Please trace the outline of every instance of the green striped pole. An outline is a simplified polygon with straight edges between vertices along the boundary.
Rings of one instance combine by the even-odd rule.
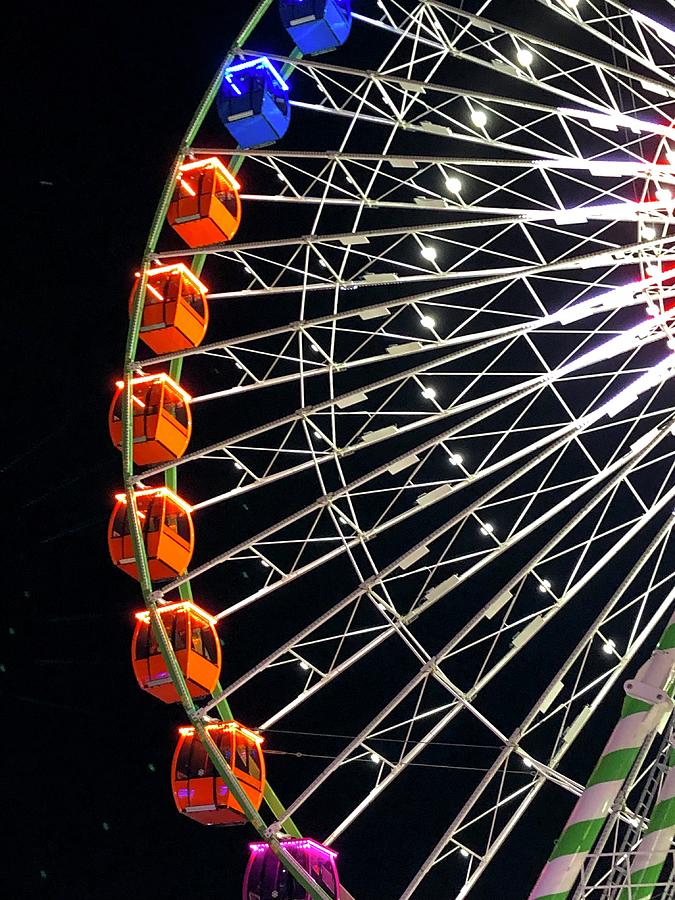
[[[649,827],[632,855],[630,868],[629,887],[624,888],[618,900],[647,900],[652,897],[655,888],[658,884],[668,855],[675,852],[675,745],[670,752],[668,763],[668,772],[660,791],[650,819]]]
[[[630,773],[646,740],[651,738],[672,709],[672,693],[675,686],[675,611],[656,649],[648,661],[640,669],[636,677],[625,684],[626,696],[622,707],[621,716],[582,794],[579,798],[551,855],[530,895],[528,900],[566,900],[580,874],[585,861],[592,848]]]

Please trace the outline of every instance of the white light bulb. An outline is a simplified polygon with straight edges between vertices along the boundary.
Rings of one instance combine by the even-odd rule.
[[[437,255],[437,251],[433,247],[427,246],[423,246],[420,251],[423,258],[427,260],[432,262],[436,260]]]
[[[602,649],[605,654],[612,654],[615,649],[616,645],[613,639],[608,639],[603,645]]]
[[[520,48],[517,53],[517,60],[519,64],[525,67],[529,67],[532,63],[534,58],[532,53],[529,49],[525,48]]]
[[[547,579],[543,579],[539,586],[539,591],[543,593],[545,593],[547,590],[551,588],[551,582]]]
[[[472,111],[471,116],[471,121],[475,126],[480,128],[484,128],[487,123],[487,116],[485,112],[479,109],[477,109]]]
[[[462,188],[462,183],[460,179],[456,177],[452,176],[446,179],[445,184],[446,189],[451,193],[459,193]]]
[[[532,768],[532,762],[529,758],[525,757],[523,757],[523,763],[524,767],[528,768]]]
[[[235,468],[239,470],[242,470],[243,468],[242,464],[238,462],[235,463]]]
[[[486,536],[492,534],[494,531],[494,526],[490,523],[485,523],[480,530],[482,534]]]
[[[310,667],[308,663],[303,660],[303,661],[300,662],[300,668],[305,671],[309,670]]]
[[[324,259],[320,258],[319,261],[319,265],[323,268],[327,268],[327,264]]]
[[[651,226],[647,225],[643,225],[642,230],[642,237],[646,240],[650,241],[654,239],[656,235],[655,229]]]
[[[460,855],[465,858],[468,858],[469,854],[469,852],[464,848],[460,848]]]
[[[378,754],[376,752],[372,752],[370,755],[370,760],[374,763],[378,763],[380,762],[380,758]]]
[[[435,319],[431,316],[427,315],[423,315],[420,319],[420,324],[424,327],[430,329],[434,329],[436,324]]]
[[[436,394],[436,390],[432,387],[426,387],[422,389],[421,394],[423,398],[431,400],[435,398]]]
[[[463,462],[463,458],[461,454],[453,453],[449,455],[449,460],[452,465],[458,466]]]

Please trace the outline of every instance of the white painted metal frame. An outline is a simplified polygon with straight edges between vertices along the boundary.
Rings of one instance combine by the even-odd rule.
[[[280,64],[293,64],[293,126],[279,146],[243,151],[244,215],[273,216],[274,232],[206,249],[205,275],[214,307],[226,306],[227,331],[211,330],[208,344],[183,355],[196,374],[195,409],[211,439],[179,461],[203,493],[190,497],[197,515],[223,516],[249,502],[268,519],[235,529],[236,538],[162,590],[165,595],[187,580],[223,596],[217,616],[240,641],[239,616],[279,617],[280,641],[224,687],[227,696],[259,686],[267,704],[262,730],[321,717],[331,690],[368,684],[369,667],[396,658],[387,699],[355,708],[349,739],[295,797],[284,796],[288,816],[320,808],[326,843],[360,827],[363,813],[399,778],[414,786],[423,754],[471,722],[494,742],[494,758],[469,794],[448,807],[448,825],[416,863],[402,898],[420,896],[438,871],[447,896],[468,897],[541,793],[578,794],[588,771],[562,768],[592,715],[613,701],[625,670],[649,650],[675,599],[675,274],[673,218],[675,182],[675,33],[617,2],[538,0],[543,33],[535,36],[509,22],[509,3],[380,0],[354,24],[354,46],[366,52],[295,60],[269,53]],[[521,683],[526,715],[495,707],[495,694],[538,645],[553,654],[538,683]],[[352,807],[339,813],[330,802],[332,786],[347,768],[356,785]],[[233,426],[228,410],[249,399],[260,412],[242,431]],[[286,604],[308,610],[302,627],[283,631]],[[192,155],[233,155],[204,133]],[[558,622],[569,622],[572,609],[578,632],[555,652]],[[600,896],[609,868],[600,864],[584,896]],[[615,817],[617,834],[632,821],[628,807]],[[159,249],[158,262],[190,253]],[[561,21],[567,43],[549,39]],[[166,469],[159,465],[142,473],[143,483]],[[140,370],[174,357],[139,361]],[[284,816],[269,831],[283,831]]]

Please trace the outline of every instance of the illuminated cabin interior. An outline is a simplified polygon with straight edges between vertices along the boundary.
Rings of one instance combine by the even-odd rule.
[[[218,157],[211,157],[188,163],[180,166],[178,180],[167,214],[167,220],[189,247],[200,247],[221,243],[231,240],[239,228],[241,217],[240,184]]]
[[[167,488],[162,488],[137,491],[135,495],[150,574],[153,581],[172,579],[184,573],[188,566],[194,550],[194,532],[190,506]],[[111,559],[116,566],[134,578],[139,579],[130,532],[126,495],[118,493],[108,526],[108,542]]]
[[[157,354],[171,353],[196,347],[201,343],[207,330],[209,317],[207,299],[208,288],[181,262],[173,265],[152,268],[148,271],[140,333],[140,339]],[[130,305],[134,298],[138,281],[138,276],[130,297]]]
[[[192,420],[189,395],[165,373],[134,378],[131,381],[133,396],[133,458],[136,465],[150,465],[178,459],[185,453],[191,436]],[[114,445],[120,450],[122,441],[122,413],[125,390],[124,381],[118,381],[109,412],[109,432]]]
[[[311,895],[295,881],[266,843],[253,843],[249,845],[250,855],[244,879],[243,900],[311,900]],[[311,839],[301,838],[284,840],[280,842],[286,851],[303,867],[332,899],[337,900],[340,896],[340,885],[336,862],[338,853]]]
[[[216,825],[234,825],[246,822],[246,816],[223,780],[216,771],[201,741],[192,727],[184,727],[179,730],[179,738],[172,764],[172,779],[174,799],[179,811],[203,824]],[[207,725],[209,734],[216,744],[254,807],[258,809],[261,803],[265,786],[265,762],[261,747],[264,738],[234,721]]]
[[[186,601],[158,608],[158,612],[192,697],[201,697],[212,693],[218,681],[221,667],[221,648],[216,629],[216,620],[193,603]],[[132,640],[132,664],[137,681],[141,688],[166,703],[179,702],[180,698],[169,674],[150,620],[149,611],[136,613],[136,624]]]
[[[333,50],[344,44],[350,33],[352,17],[350,0],[279,0],[279,10],[283,26],[304,55],[320,54]]]
[[[232,137],[242,149],[273,143],[283,137],[290,123],[291,109],[289,98],[289,86],[268,58],[262,56],[226,67],[216,101],[217,111],[221,121]]]

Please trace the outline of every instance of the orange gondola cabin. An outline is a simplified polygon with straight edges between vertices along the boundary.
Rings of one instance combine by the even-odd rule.
[[[190,247],[201,247],[230,241],[238,229],[241,219],[241,203],[239,193],[240,185],[218,157],[209,158],[187,163],[180,167],[174,194],[167,213],[167,221]]]
[[[194,551],[194,529],[191,516],[191,507],[168,488],[162,488],[137,491],[135,495],[151,579],[157,581],[175,578],[186,571]],[[126,495],[119,493],[109,522],[108,537],[109,550],[113,563],[132,577],[139,579],[130,532]]]
[[[205,611],[194,604],[187,601],[164,606],[157,609],[191,696],[200,697],[213,693],[219,678],[221,666],[221,649],[215,626],[217,621]],[[166,703],[178,702],[180,698],[169,674],[150,620],[149,611],[136,613],[136,625],[132,641],[132,664],[137,681],[141,688]]]
[[[162,266],[148,270],[139,337],[156,354],[170,353],[193,348],[200,345],[207,330],[209,317],[207,298],[208,289],[184,263],[179,263],[169,266]],[[129,300],[132,308],[138,284],[139,272]]]
[[[165,373],[131,379],[133,398],[133,461],[139,465],[156,464],[180,458],[188,446],[192,429],[192,420],[189,395]],[[114,444],[119,450],[122,440],[122,414],[125,384],[119,380],[116,384],[117,389],[111,404],[109,414],[109,431]]]
[[[174,800],[179,811],[201,823],[212,825],[232,825],[244,823],[247,818],[226,784],[216,771],[201,741],[192,727],[184,727],[179,730],[180,738],[174,754],[172,769],[172,777]],[[260,807],[265,787],[265,762],[261,747],[264,738],[234,721],[210,724],[206,727],[255,809]]]

